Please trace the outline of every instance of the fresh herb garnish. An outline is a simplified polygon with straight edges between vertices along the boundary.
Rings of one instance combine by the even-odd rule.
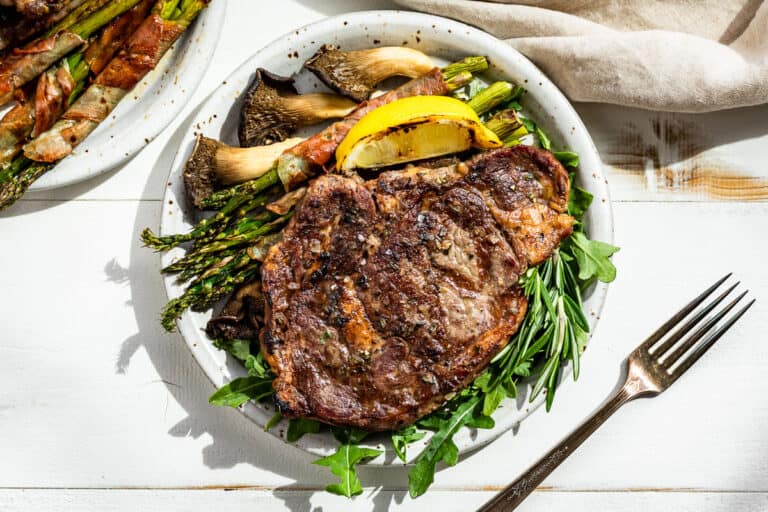
[[[568,204],[568,213],[578,220],[579,222],[593,201],[594,197],[593,195],[577,186],[572,186]],[[577,230],[580,230],[580,221],[577,225]],[[572,176],[570,180],[574,180]]]
[[[455,465],[458,460],[458,449],[452,440],[454,434],[471,420],[480,401],[479,395],[474,395],[461,402],[453,413],[445,418],[441,418],[437,415],[430,415],[426,421],[420,421],[418,425],[437,430],[424,451],[416,458],[414,467],[409,473],[409,493],[413,498],[422,495],[434,481],[434,473],[437,462],[443,461],[450,466]]]
[[[426,436],[426,432],[417,430],[416,425],[409,425],[409,426],[397,431],[391,432],[391,442],[394,450],[399,459],[406,463],[406,456],[407,446],[412,443],[422,439]]]
[[[552,153],[561,163],[565,167],[575,168],[579,166],[579,156],[576,152],[570,151],[556,151]]]
[[[248,354],[245,359],[245,366],[249,373],[248,377],[236,378],[216,391],[209,399],[209,404],[236,407],[252,399],[258,401],[271,396],[274,392],[272,385],[274,377],[260,352],[256,355]]]
[[[589,240],[584,233],[580,232],[574,232],[570,239],[569,245],[577,262],[579,279],[583,281],[589,281],[596,278],[598,281],[609,282],[614,280],[616,276],[616,268],[610,260],[610,256],[619,250],[619,248],[603,242],[594,240]]]
[[[237,359],[244,362],[251,353],[250,348],[251,343],[250,340],[234,339],[229,340],[223,339],[217,339],[213,341],[213,345],[217,348],[225,351]]]
[[[266,362],[262,353],[258,352],[255,356],[251,354],[248,355],[245,360],[245,366],[251,376],[269,380],[274,379],[274,376]]]
[[[326,491],[343,496],[350,497],[361,494],[363,490],[359,479],[355,470],[355,465],[365,460],[377,457],[383,453],[382,451],[368,448],[362,448],[353,444],[341,444],[334,454],[314,461],[313,463],[319,465],[329,467],[332,473],[340,478],[340,482],[326,486]]]
[[[306,434],[311,433],[318,433],[321,427],[321,423],[315,420],[300,418],[289,420],[289,426],[287,431],[286,438],[289,442],[293,442],[297,441]]]
[[[209,403],[213,405],[220,405],[224,406],[237,407],[250,400],[259,400],[271,396],[274,392],[272,386],[272,378],[266,379],[259,377],[249,376],[235,379],[222,387],[213,394],[209,399]]]
[[[265,432],[270,430],[279,423],[282,419],[282,415],[280,412],[276,412],[265,425],[264,428]]]
[[[551,150],[551,142],[547,135],[546,135],[542,129],[536,126],[535,132],[541,146],[543,148],[547,150]]]

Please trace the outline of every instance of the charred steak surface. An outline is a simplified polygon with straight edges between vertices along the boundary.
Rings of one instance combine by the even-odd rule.
[[[354,177],[327,175],[314,180],[279,243],[270,249],[261,272],[267,307],[261,346],[275,375],[276,404],[282,414],[375,431],[401,428],[439,407],[449,395],[471,383],[516,332],[528,306],[517,279],[529,266],[543,262],[572,230],[573,218],[565,214],[569,190],[568,173],[549,152],[525,145],[483,153],[464,163],[436,169],[413,167],[384,173],[368,183]]]

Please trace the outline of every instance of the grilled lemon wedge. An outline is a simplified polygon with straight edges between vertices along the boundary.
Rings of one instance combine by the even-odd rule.
[[[400,99],[380,107],[367,114],[354,125],[336,150],[337,168],[343,172],[358,168],[377,168],[464,151],[470,148],[488,149],[501,147],[502,143],[496,135],[484,126],[475,112],[462,101],[446,96],[417,96]]]

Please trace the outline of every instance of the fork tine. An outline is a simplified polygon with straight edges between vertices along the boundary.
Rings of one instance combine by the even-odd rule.
[[[708,297],[725,281],[733,274],[729,273],[723,277],[684,307],[677,313],[660,327],[648,338],[639,347],[647,350],[657,342],[692,311],[697,307]]]
[[[709,304],[695,314],[691,319],[678,329],[658,347],[654,348],[652,353],[655,358],[659,359],[671,348],[686,334],[694,327],[708,314],[728,296],[741,282],[737,282],[722,293]]]
[[[736,323],[757,300],[753,298],[749,303],[736,313],[722,326],[707,337],[700,347],[690,354],[690,356],[684,359],[676,369],[671,373],[671,377],[676,380],[686,371],[714,345],[716,341]]]
[[[748,292],[744,291],[719,312],[709,319],[691,335],[667,357],[666,357],[661,365],[668,370],[672,366],[689,350],[712,329],[714,325],[725,317]]]

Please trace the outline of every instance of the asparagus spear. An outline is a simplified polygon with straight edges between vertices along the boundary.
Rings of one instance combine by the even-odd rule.
[[[519,138],[527,134],[527,130],[520,119],[516,111],[512,109],[506,109],[497,113],[486,122],[486,126],[493,131],[500,139],[504,140],[512,136]]]
[[[213,275],[199,280],[194,283],[180,296],[169,301],[162,313],[162,326],[169,331],[173,331],[175,321],[186,310],[190,308],[197,310],[204,309],[230,293],[239,285],[255,277],[258,273],[261,264],[252,262],[246,251],[241,251],[240,257],[234,257],[217,272]]]
[[[182,295],[169,301],[162,312],[162,324],[166,330],[171,331],[175,328],[174,322],[186,309],[201,310],[208,307],[217,301],[226,297],[240,285],[257,277],[261,266],[260,262],[251,257],[248,249],[244,249],[222,261],[227,261],[209,273],[204,274],[190,285]]]
[[[111,112],[123,97],[148,73],[154,68],[165,53],[206,6],[210,0],[160,0],[155,6],[152,13],[126,43],[126,47],[109,63],[83,95],[62,117],[51,129],[26,145],[24,151],[26,157],[38,162],[54,163],[69,155]]]
[[[48,16],[38,19],[23,18],[0,28],[0,51],[4,50],[35,35],[41,31],[48,29],[56,24],[62,24],[65,19],[73,19],[72,24],[83,16],[83,6],[98,2],[102,4],[108,0],[71,0],[58,11]],[[53,33],[64,28],[57,25]],[[53,35],[50,32],[46,35]]]
[[[217,240],[203,246],[198,249],[187,254],[181,259],[168,266],[163,269],[163,273],[174,273],[206,261],[212,254],[227,251],[239,246],[245,245],[257,240],[263,236],[278,230],[284,226],[290,216],[290,213],[271,222],[254,221],[251,229],[241,232],[228,232],[223,236],[217,237]],[[266,215],[260,218],[274,218],[274,214],[270,216]]]
[[[232,220],[242,218],[255,209],[266,206],[270,202],[279,197],[280,191],[278,187],[269,188],[265,193],[253,196],[239,196],[231,200],[216,214],[201,221],[189,233],[166,236],[157,236],[148,227],[142,232],[141,237],[145,245],[162,252],[177,246],[183,243],[205,238],[213,237],[225,230]]]
[[[68,28],[47,37],[40,38],[5,56],[0,65],[0,105],[12,100],[15,92],[25,84],[41,74],[53,64],[83,44],[86,39],[112,20],[137,4],[141,0],[112,0],[109,4],[87,17],[77,22]]]
[[[67,13],[57,21],[56,25],[51,28],[44,35],[46,38],[58,32],[68,29],[77,23],[93,14],[100,9],[111,0],[87,0],[84,2],[79,2],[71,11]]]
[[[515,86],[509,82],[499,81],[492,84],[478,93],[467,101],[467,105],[471,107],[479,115],[483,115],[498,105],[509,100],[512,96],[515,90]]]

